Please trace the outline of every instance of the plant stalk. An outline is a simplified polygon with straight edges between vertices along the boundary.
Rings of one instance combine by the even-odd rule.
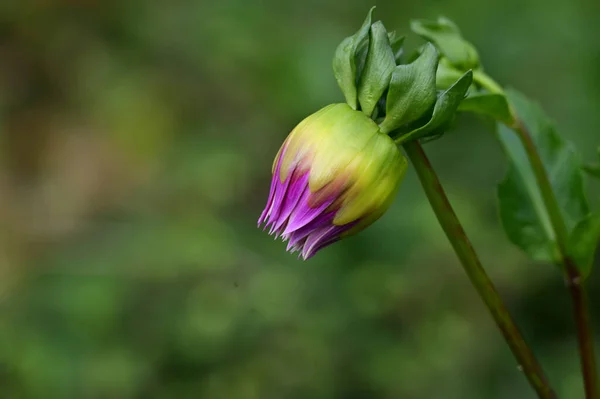
[[[557,399],[557,398],[533,353],[526,343],[498,293],[482,266],[480,261],[454,211],[434,170],[420,144],[416,141],[404,143],[404,148],[416,171],[429,201],[440,224],[456,253],[466,273],[491,314],[517,360],[519,365],[540,399]]]
[[[583,376],[586,399],[600,399],[600,391],[598,383],[598,375],[595,357],[594,340],[586,289],[577,266],[569,255],[567,246],[568,238],[568,231],[549,179],[531,135],[524,123],[517,118],[514,126],[510,126],[518,135],[523,145],[532,168],[552,225],[555,232],[567,283],[572,301],[575,320],[576,324],[581,367]]]
[[[567,258],[567,283],[573,304],[573,309],[577,327],[580,361],[583,374],[585,394],[588,399],[598,399],[599,385],[598,387],[597,369],[595,357],[594,339],[593,332],[591,328],[591,320],[589,310],[589,304],[587,294],[584,283],[575,264],[573,264],[570,258]]]
[[[595,358],[594,339],[591,324],[587,294],[583,280],[577,266],[569,255],[567,246],[568,238],[568,230],[549,179],[530,132],[524,123],[518,116],[514,109],[510,109],[515,119],[512,125],[508,125],[519,137],[525,150],[530,164],[532,168],[554,231],[555,231],[557,244],[559,250],[567,284],[572,301],[576,325],[581,366],[585,392],[587,399],[600,399],[600,389],[598,381],[598,372]],[[503,93],[502,87],[484,72],[473,77],[481,86],[494,93]]]

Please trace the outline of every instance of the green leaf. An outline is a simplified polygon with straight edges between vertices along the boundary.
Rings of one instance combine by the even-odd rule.
[[[479,57],[477,51],[468,41],[464,40],[457,26],[450,20],[441,16],[437,21],[415,20],[411,21],[411,30],[425,39],[435,44],[435,45],[443,56],[448,58],[452,64],[459,67],[464,70],[471,69],[475,69],[479,67]]]
[[[598,147],[598,158],[599,162],[596,164],[588,164],[583,167],[584,170],[590,175],[597,178],[600,178],[600,147]]]
[[[401,58],[403,54],[403,45],[405,40],[405,36],[397,36],[397,33],[394,31],[388,33],[388,38],[394,54],[395,63],[399,64]]]
[[[600,179],[600,165],[586,165],[582,168],[591,176]]]
[[[358,98],[362,110],[366,115],[371,116],[376,105],[389,83],[392,72],[396,66],[393,52],[389,41],[387,32],[383,24],[379,20],[371,26],[370,34],[369,49],[364,70],[361,76],[358,91]]]
[[[466,111],[473,112],[492,117],[492,118],[505,124],[511,125],[513,123],[513,119],[508,102],[505,95],[499,94],[491,94],[488,93],[484,94],[475,94],[468,97],[460,104],[459,109],[461,111]]]
[[[535,260],[559,262],[559,256],[555,233],[553,229],[534,175],[525,152],[517,134],[503,124],[498,123],[498,138],[503,147],[510,164],[508,172],[504,179],[498,186],[499,207],[502,224],[510,240]],[[588,214],[588,206],[585,195],[579,157],[571,144],[560,137],[552,124],[540,107],[515,90],[507,90],[507,96],[514,109],[529,130],[545,167],[569,232],[573,231],[576,224]]]
[[[458,107],[465,97],[466,93],[472,82],[472,71],[467,71],[463,76],[450,87],[439,95],[434,107],[432,115],[429,121],[423,126],[405,135],[400,137],[400,142],[422,138],[443,129],[453,118]]]
[[[438,60],[438,54],[434,46],[428,43],[419,57],[409,65],[397,65],[392,74],[386,102],[386,117],[380,126],[381,132],[388,133],[419,118],[432,106],[436,99],[436,88],[435,83]]]
[[[369,11],[367,17],[359,30],[355,35],[345,38],[338,46],[335,52],[333,63],[333,69],[335,77],[345,97],[347,102],[353,109],[357,109],[357,67],[356,58],[359,47],[366,46],[365,42],[368,38],[372,17],[372,13],[375,7],[372,7]]]
[[[457,69],[449,63],[448,58],[441,58],[438,67],[436,75],[436,87],[440,90],[446,90],[456,82],[465,72]]]
[[[600,213],[598,212],[589,215],[577,223],[570,235],[568,248],[569,254],[575,262],[581,274],[585,279],[590,273],[593,265],[594,257],[600,238]]]

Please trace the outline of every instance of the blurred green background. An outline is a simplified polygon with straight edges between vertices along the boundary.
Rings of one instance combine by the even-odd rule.
[[[434,218],[414,173],[410,171],[391,210],[370,229],[331,247],[305,263],[286,253],[284,246],[255,227],[267,197],[272,159],[285,136],[303,117],[329,103],[343,101],[331,71],[331,57],[338,42],[358,29],[373,1],[177,0],[172,1],[66,0],[2,0],[0,8],[0,397],[11,399],[197,398],[216,399],[422,399],[510,399],[535,397],[495,326],[472,289]],[[377,1],[376,15],[389,28],[408,34],[408,19],[449,16],[478,48],[489,74],[537,99],[558,122],[560,130],[591,160],[600,141],[600,3],[596,0],[412,1]],[[485,120],[462,116],[457,129],[426,148],[485,265],[562,398],[582,398],[570,301],[559,273],[548,265],[531,263],[503,237],[495,209],[495,185],[502,177],[506,164]],[[592,304],[600,298],[600,275],[591,277]],[[596,329],[600,333],[600,307],[593,305]],[[589,184],[593,202],[598,205],[600,191]],[[422,42],[411,34],[406,43],[414,48]]]

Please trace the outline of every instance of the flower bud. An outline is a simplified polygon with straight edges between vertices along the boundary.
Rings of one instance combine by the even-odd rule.
[[[360,231],[378,219],[389,207],[407,169],[407,162],[391,138],[380,131],[376,123],[360,111],[353,110],[348,104],[332,104],[304,119],[287,137],[274,161],[272,183],[267,204],[258,222],[270,228],[270,233],[288,240],[288,250],[299,251],[302,258],[308,259],[320,249],[344,237]]]

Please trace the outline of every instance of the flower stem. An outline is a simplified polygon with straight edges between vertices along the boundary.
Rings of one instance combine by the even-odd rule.
[[[521,120],[517,119],[511,127],[518,135],[524,147],[531,165],[553,228],[556,234],[558,248],[561,254],[561,261],[564,267],[567,284],[573,304],[574,315],[576,323],[580,358],[586,396],[587,399],[600,399],[597,368],[595,359],[594,340],[592,330],[586,289],[577,266],[569,255],[567,249],[568,231],[546,172],[529,130]]]
[[[580,359],[585,391],[587,399],[600,399],[600,392],[596,362],[593,336],[586,289],[577,266],[569,255],[567,246],[568,231],[549,179],[530,132],[523,122],[518,116],[514,109],[510,109],[515,121],[509,126],[518,135],[526,152],[530,164],[532,168],[554,231],[556,235],[557,244],[561,257],[561,261],[572,301],[577,331]],[[502,88],[490,77],[483,72],[473,78],[482,86],[492,93],[503,93]]]
[[[504,91],[500,85],[488,75],[484,72],[480,70],[476,70],[473,74],[473,80],[478,84],[486,89],[491,93],[500,94],[504,93]]]
[[[587,293],[584,284],[577,268],[572,262],[570,258],[567,258],[567,283],[571,296],[573,304],[573,308],[578,332],[578,338],[581,366],[583,373],[585,391],[587,399],[599,399],[598,395],[599,391],[595,356],[594,341],[591,325]]]
[[[557,398],[533,353],[527,345],[497,291],[483,268],[479,259],[455,213],[434,170],[420,144],[416,141],[404,143],[404,148],[415,169],[430,203],[439,222],[462,264],[466,273],[490,312],[522,369],[540,399],[553,399]]]
[[[544,204],[549,216],[551,224],[555,233],[559,250],[563,256],[566,254],[566,245],[568,238],[568,233],[567,228],[547,174],[534,142],[530,133],[524,123],[517,117],[511,128],[517,133],[525,150],[536,179],[537,184],[541,193]]]

